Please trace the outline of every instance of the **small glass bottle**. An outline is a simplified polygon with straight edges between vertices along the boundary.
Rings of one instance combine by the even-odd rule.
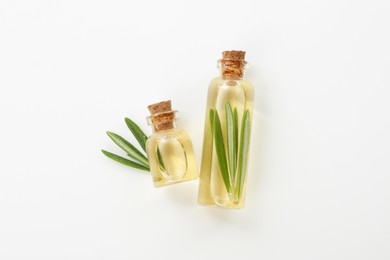
[[[205,124],[202,158],[200,176],[200,181],[198,201],[200,205],[216,206],[224,208],[240,208],[244,207],[248,158],[250,137],[253,109],[254,92],[252,84],[247,80],[243,79],[246,64],[244,51],[223,51],[223,58],[218,62],[221,70],[221,76],[214,78],[209,85]]]
[[[178,116],[178,112],[171,109],[171,101],[169,100],[147,106],[152,116],[147,117],[148,124],[153,126],[153,134],[147,139],[146,146],[146,150],[150,165],[150,170],[152,174],[154,185],[158,187],[190,180],[198,178],[198,171],[191,141],[187,133],[182,129],[177,129],[175,126],[175,120]]]

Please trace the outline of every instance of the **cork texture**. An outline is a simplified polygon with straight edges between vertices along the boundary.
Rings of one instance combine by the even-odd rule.
[[[239,51],[233,50],[231,51],[226,51],[222,52],[221,67],[222,77],[223,79],[232,80],[237,80],[242,78],[244,74],[244,68],[246,63],[245,58],[246,51]]]
[[[149,105],[148,108],[148,109],[151,114],[151,115],[160,113],[170,111],[172,110],[171,105],[171,100],[166,100],[168,101],[163,101],[153,104]]]
[[[151,114],[151,120],[153,124],[154,130],[155,131],[166,130],[174,128],[175,113],[172,109],[170,100],[166,100],[168,101],[163,101],[158,103],[152,104],[148,106],[148,109]]]
[[[232,50],[230,51],[223,51],[222,53],[223,59],[227,59],[240,60],[245,60],[245,56],[246,52],[244,51],[240,51]]]

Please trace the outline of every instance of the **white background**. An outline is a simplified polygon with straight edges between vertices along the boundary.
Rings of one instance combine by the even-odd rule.
[[[267,259],[331,260],[344,259],[390,260],[390,100],[390,2],[346,0],[316,1],[227,1],[174,1],[0,0],[0,259]],[[100,148],[123,154],[106,136],[105,131],[109,129],[135,142],[123,121],[124,116],[130,117],[151,133],[145,122],[146,105],[170,98],[181,114],[179,126],[186,129],[192,138],[199,164],[200,160],[205,105],[208,82],[219,73],[215,66],[221,52],[229,49],[245,49],[250,66],[247,75],[256,88],[255,109],[246,208],[242,210],[224,210],[197,206],[197,181],[158,189],[154,188],[150,175],[115,163],[102,155]]]

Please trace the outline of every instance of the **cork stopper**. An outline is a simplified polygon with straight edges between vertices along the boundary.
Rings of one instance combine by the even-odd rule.
[[[221,66],[222,77],[223,79],[232,80],[237,80],[242,78],[244,74],[245,64],[246,64],[245,57],[246,52],[244,51],[240,51],[233,50],[229,51],[223,51],[222,53]]]
[[[244,51],[237,51],[233,50],[231,51],[223,51],[222,53],[223,59],[227,59],[240,60],[245,60],[245,56],[246,52]]]
[[[177,111],[173,111],[171,107],[171,102],[172,101],[168,100],[167,101],[163,101],[158,103],[152,104],[147,107],[152,116],[147,117],[149,125],[153,125],[153,129],[156,133],[156,131],[167,130],[171,129],[175,127],[174,122],[174,121],[176,117]]]
[[[163,112],[167,112],[172,110],[171,107],[171,100],[166,100],[168,101],[161,101],[161,102],[149,105],[148,108],[149,112],[153,115],[154,114],[162,113]]]

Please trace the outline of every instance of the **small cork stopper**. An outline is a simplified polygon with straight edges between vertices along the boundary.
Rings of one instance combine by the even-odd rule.
[[[240,51],[232,50],[230,51],[226,51],[222,52],[221,66],[222,78],[226,80],[237,80],[242,78],[244,74],[244,68],[246,63],[245,58],[246,51]]]
[[[151,114],[150,118],[154,128],[154,131],[158,131],[171,129],[174,128],[175,113],[176,112],[172,111],[171,104],[171,100],[166,100],[168,101],[163,101],[158,103],[152,104],[148,106],[148,110],[149,110]]]
[[[148,109],[152,115],[164,112],[171,111],[171,100],[166,100],[168,101],[163,101],[158,103],[152,104],[148,106]]]
[[[246,52],[244,51],[237,51],[233,50],[231,51],[226,51],[222,52],[223,59],[228,59],[241,60],[245,60],[245,56]]]

